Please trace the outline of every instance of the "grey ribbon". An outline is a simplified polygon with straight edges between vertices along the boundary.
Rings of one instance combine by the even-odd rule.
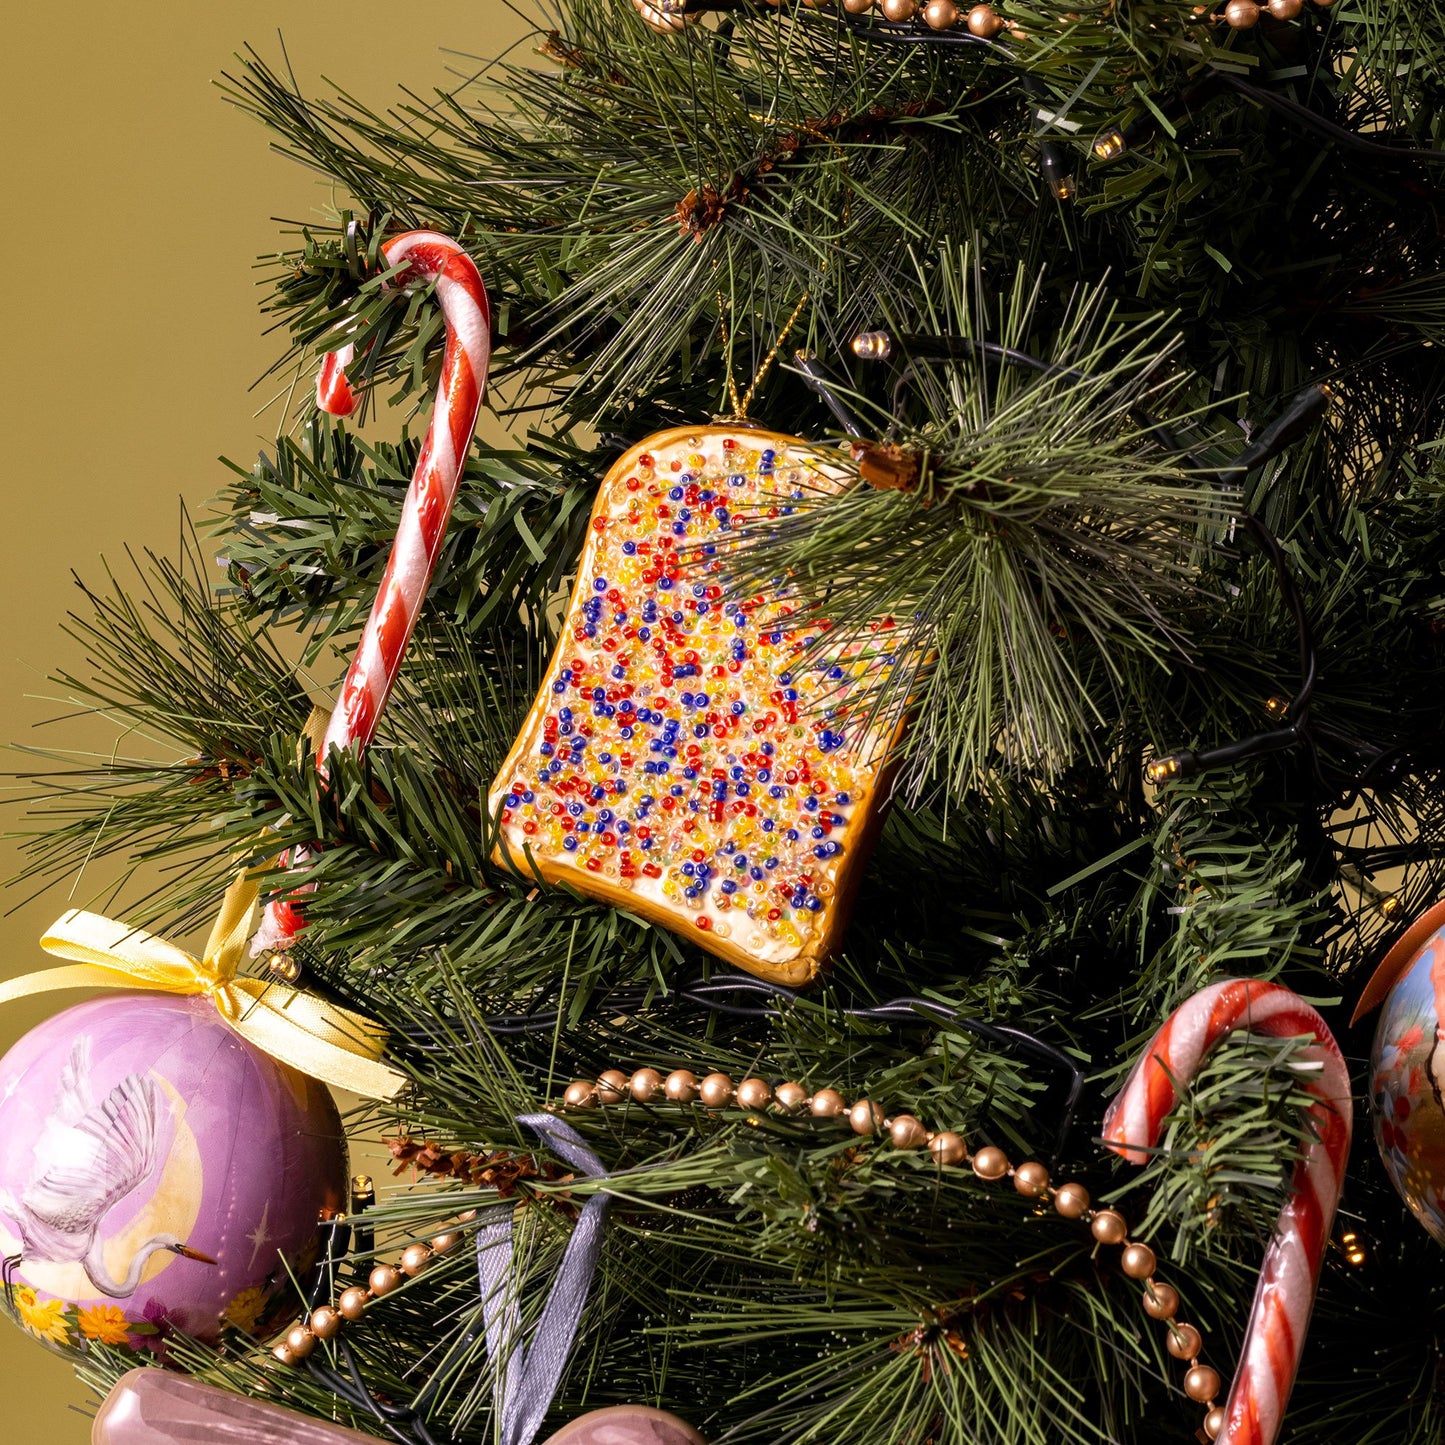
[[[477,1235],[478,1264],[487,1352],[497,1372],[493,1398],[500,1426],[498,1445],[531,1445],[545,1418],[564,1372],[599,1257],[611,1197],[598,1193],[583,1205],[530,1343],[522,1345],[518,1285],[513,1272],[513,1205],[504,1202],[487,1211]],[[572,1126],[546,1113],[516,1118],[571,1166],[591,1178],[606,1178],[606,1169]]]

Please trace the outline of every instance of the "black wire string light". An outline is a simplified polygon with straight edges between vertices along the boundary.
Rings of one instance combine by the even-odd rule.
[[[1249,758],[1292,748],[1308,741],[1310,707],[1318,670],[1314,634],[1305,604],[1279,540],[1255,514],[1243,509],[1237,514],[1242,527],[1266,555],[1296,627],[1301,678],[1292,697],[1271,696],[1265,709],[1280,722],[1275,728],[1208,749],[1178,751],[1150,761],[1145,768],[1146,779],[1155,785]],[[851,344],[855,355],[868,362],[901,362],[893,387],[893,415],[898,419],[919,367],[966,358],[996,360],[1004,364],[1077,380],[1084,378],[1077,370],[1050,363],[1014,348],[954,335],[896,335],[882,329],[858,333]],[[1207,468],[1196,460],[1167,423],[1138,407],[1129,413],[1157,442],[1180,455],[1209,485],[1221,490],[1236,488],[1247,473],[1274,458],[1313,427],[1327,410],[1331,391],[1321,383],[1302,389],[1272,422],[1257,431],[1245,447],[1223,468]],[[822,390],[816,368],[804,377],[815,390]],[[840,402],[832,396],[828,402],[837,411]]]
[[[981,3],[965,9],[950,0],[869,0],[842,0],[842,10],[833,18],[846,29],[884,42],[931,45],[947,44],[980,47],[994,51],[1003,59],[1015,59],[1012,51],[999,41],[1016,30],[1015,22],[1002,19],[990,5]],[[1039,171],[1053,196],[1061,202],[1073,200],[1077,190],[1071,147],[1044,133],[1058,118],[1046,107],[1047,91],[1034,75],[1022,74],[1019,82],[1031,101],[1039,149]],[[644,22],[662,34],[673,34],[700,20],[705,13],[747,11],[767,16],[782,7],[770,0],[646,0],[632,0]]]
[[[387,1436],[410,1445],[446,1445],[428,1426],[425,1416],[444,1380],[445,1371],[437,1371],[410,1402],[402,1404],[377,1397],[367,1386],[355,1355],[340,1328],[343,1320],[358,1318],[363,1299],[390,1293],[407,1276],[417,1274],[434,1255],[451,1252],[462,1239],[460,1228],[476,1218],[471,1210],[460,1216],[458,1224],[425,1245],[410,1245],[397,1265],[378,1264],[368,1272],[359,1262],[374,1251],[373,1234],[362,1221],[374,1194],[369,1178],[353,1180],[352,1215],[323,1219],[323,1250],[312,1283],[304,1293],[304,1316],[273,1351],[283,1363],[304,1368],[320,1385],[377,1423]],[[832,1010],[845,1018],[892,1023],[943,1023],[1044,1060],[1067,1079],[1065,1098],[1049,1167],[1055,1170],[1074,1125],[1086,1078],[1083,1068],[1062,1050],[1021,1029],[976,1020],[937,1000],[902,996],[873,1006]],[[793,990],[740,973],[701,978],[682,985],[669,996],[736,1018],[776,1019],[804,1002]],[[494,1016],[484,1022],[490,1032],[501,1034],[554,1030],[559,1018],[559,1009],[536,1006],[523,1014]],[[607,1013],[628,1008],[634,991],[640,1003],[644,991],[620,990],[608,995],[600,1007]],[[481,1334],[479,1323],[466,1332],[456,1349],[464,1353]],[[316,1345],[328,1343],[334,1363]],[[978,1158],[1001,1151],[986,1148]]]
[[[862,1021],[920,1025],[945,1023],[997,1045],[1034,1057],[1068,1081],[1050,1162],[1058,1163],[1073,1130],[1086,1079],[1085,1071],[1066,1052],[1034,1034],[1018,1028],[984,1022],[936,999],[907,996],[868,1006],[846,1007],[819,1001],[781,985],[738,972],[727,971],[699,976],[659,995],[655,986],[622,986],[600,994],[587,1011],[593,1017],[634,1016],[660,1004],[678,1003],[739,1019],[774,1020],[802,1010]],[[565,1019],[557,984],[538,993],[524,1010],[484,1016],[480,1024],[487,1034],[502,1037],[554,1032]],[[313,969],[304,970],[294,950],[268,964],[275,971],[283,970],[293,983],[305,971],[308,988],[343,1004],[348,1001],[345,992],[334,988]],[[409,1048],[425,1054],[451,1047],[439,1041],[429,1025],[396,1024],[392,1031]],[[353,1209],[366,1207],[357,1203],[358,1181],[353,1181]],[[369,1249],[370,1231],[357,1223],[358,1239],[365,1230]]]
[[[1398,747],[1380,747],[1361,738],[1345,738],[1311,713],[1319,665],[1312,623],[1285,551],[1272,531],[1253,513],[1239,512],[1235,519],[1266,555],[1295,626],[1300,674],[1292,696],[1278,691],[1263,704],[1276,726],[1214,747],[1172,752],[1146,764],[1145,778],[1156,786],[1243,760],[1327,740],[1352,752],[1360,766],[1332,795],[1324,831],[1339,862],[1338,876],[1388,923],[1400,916],[1405,905],[1399,893],[1378,888],[1370,878],[1379,871],[1406,867],[1428,855],[1430,846],[1367,799],[1371,791],[1396,786],[1411,770],[1411,759]],[[905,335],[876,330],[857,334],[852,343],[855,354],[864,360],[899,364],[892,395],[894,416],[899,418],[920,367],[947,360],[985,359],[1078,380],[1081,373],[1001,345],[959,336]],[[1208,468],[1190,454],[1179,437],[1157,418],[1135,407],[1130,414],[1155,440],[1181,457],[1212,487],[1234,490],[1248,472],[1278,455],[1318,422],[1329,404],[1330,390],[1315,384],[1297,394],[1274,421],[1255,432],[1247,445],[1223,468]],[[850,437],[864,433],[844,398],[842,385],[813,357],[798,353],[798,370],[809,386],[823,398]],[[1360,847],[1346,840],[1363,829],[1384,831],[1385,838]]]
[[[1350,152],[1389,164],[1416,163],[1445,164],[1445,151],[1375,139],[1346,128],[1280,91],[1261,85],[1233,71],[1211,68],[1201,77],[1168,97],[1158,98],[1151,107],[1126,125],[1112,125],[1097,136],[1091,147],[1095,160],[1108,163],[1151,142],[1164,126],[1187,122],[1207,103],[1227,90],[1273,111],[1299,127]]]
[[[1205,750],[1175,752],[1152,761],[1145,767],[1146,779],[1156,784],[1272,752],[1290,749],[1309,741],[1310,708],[1318,672],[1315,638],[1308,612],[1282,546],[1271,530],[1253,513],[1242,509],[1239,515],[1243,527],[1267,556],[1283,597],[1295,623],[1299,661],[1299,682],[1292,697],[1271,696],[1265,709],[1279,721],[1275,728]],[[1301,390],[1274,421],[1260,431],[1229,465],[1215,473],[1210,482],[1221,490],[1240,484],[1246,473],[1274,458],[1315,425],[1329,404],[1330,392],[1323,384]]]
[[[812,999],[781,985],[740,973],[727,972],[693,979],[662,995],[660,1002],[680,1002],[733,1018],[771,1020],[799,1010],[856,1020],[915,1026],[944,1023],[1003,1047],[1031,1056],[1057,1071],[1066,1088],[1053,1148],[1053,1163],[1062,1156],[1072,1132],[1086,1080],[1084,1069],[1063,1050],[1026,1030],[982,1021],[938,1000],[908,996],[862,1007],[843,1007]],[[498,1037],[556,1030],[563,1012],[549,989],[524,1012],[494,1015],[481,1020],[485,1031]],[[655,990],[639,987],[612,990],[599,998],[592,1012],[601,1017],[636,1014],[658,997]],[[410,1045],[424,1051],[444,1047],[433,1040],[429,1032],[418,1028],[396,1030]]]
[[[1210,67],[1203,76],[1169,96],[1153,98],[1149,108],[1126,125],[1112,125],[1096,137],[1090,148],[1095,160],[1108,163],[1152,140],[1162,127],[1184,121],[1225,90],[1280,113],[1296,125],[1353,152],[1392,164],[1413,161],[1437,163],[1445,159],[1445,153],[1376,139],[1351,131],[1285,94],[1256,83],[1236,71]],[[817,15],[818,0],[804,0],[797,13],[832,22],[871,40],[908,45],[962,45],[991,49],[1007,62],[1020,59],[1014,46],[1029,39],[1022,25],[985,2],[964,7],[949,0],[841,0],[841,9]],[[1037,76],[1024,73],[1020,84],[1032,103],[1039,148],[1039,171],[1053,196],[1061,202],[1072,201],[1078,193],[1070,146],[1045,133],[1058,118],[1046,107],[1047,90]],[[632,0],[644,23],[663,34],[676,34],[711,13],[773,15],[787,8],[781,0]],[[1305,0],[1228,0],[1223,8],[1193,7],[1188,21],[1246,31],[1267,18],[1277,26],[1298,20],[1306,9]],[[1315,10],[1329,11],[1336,0],[1311,0]]]
[[[334,1368],[314,1346],[314,1337],[301,1355],[292,1347],[310,1328],[305,1325],[291,1331],[275,1353],[287,1363],[302,1366],[319,1384],[359,1412],[370,1416],[390,1437],[409,1445],[443,1445],[428,1427],[423,1415],[442,1380],[435,1374],[409,1404],[399,1404],[377,1397],[366,1385],[354,1353],[345,1338],[333,1331],[326,1334],[344,1371]],[[353,1221],[340,1218],[323,1221],[324,1244],[312,1285],[304,1296],[306,1318],[313,1321],[330,1309],[326,1301],[336,1293],[336,1281],[344,1276],[356,1288],[361,1278],[356,1261],[373,1249],[369,1231],[356,1228],[353,1242]],[[358,1207],[353,1190],[353,1208]]]

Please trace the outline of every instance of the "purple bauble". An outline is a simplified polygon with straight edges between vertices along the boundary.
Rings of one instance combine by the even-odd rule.
[[[20,1258],[11,1271],[13,1310],[26,1330],[58,1346],[82,1346],[92,1341],[140,1349],[157,1347],[171,1329],[209,1338],[226,1322],[254,1330],[288,1282],[288,1269],[303,1272],[315,1259],[320,1214],[342,1208],[346,1166],[340,1117],[325,1087],[255,1049],[224,1023],[209,998],[124,993],[73,1006],[26,1034],[0,1062],[0,1251]]]
[[[1414,924],[1386,959],[1372,988],[1389,983],[1372,1050],[1370,1096],[1377,1145],[1392,1182],[1425,1229],[1445,1245],[1445,1071],[1445,905],[1438,905]]]

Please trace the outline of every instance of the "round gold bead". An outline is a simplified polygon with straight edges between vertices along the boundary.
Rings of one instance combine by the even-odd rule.
[[[903,1114],[894,1118],[889,1125],[890,1138],[894,1147],[901,1150],[912,1150],[920,1148],[928,1142],[928,1132],[921,1122],[913,1115]]]
[[[629,1090],[629,1077],[619,1070],[609,1069],[600,1074],[597,1083],[597,1098],[603,1105],[612,1105],[622,1102]]]
[[[954,0],[928,0],[923,9],[923,19],[930,28],[938,31],[947,30],[956,24],[960,15]]]
[[[690,1070],[680,1069],[670,1073],[664,1083],[664,1091],[667,1099],[673,1102],[685,1104],[693,1102],[697,1098],[698,1082],[695,1075]]]
[[[434,1236],[430,1241],[430,1246],[433,1252],[438,1255],[443,1255],[448,1253],[460,1243],[461,1235],[459,1231],[447,1231]]]
[[[1151,1317],[1158,1320],[1170,1320],[1177,1314],[1180,1302],[1177,1290],[1173,1286],[1153,1279],[1146,1290],[1143,1299],[1144,1311]]]
[[[1207,1437],[1212,1440],[1218,1437],[1222,1430],[1225,1422],[1225,1409],[1221,1406],[1216,1406],[1207,1413],[1203,1422],[1203,1428]]]
[[[987,1180],[996,1180],[1005,1176],[1008,1171],[1008,1160],[1002,1149],[992,1146],[988,1146],[974,1153],[971,1163],[974,1173],[980,1178]]]
[[[791,1081],[786,1081],[778,1085],[774,1092],[774,1097],[779,1108],[788,1113],[794,1113],[803,1107],[808,1101],[807,1091],[801,1084]]]
[[[338,1301],[337,1307],[339,1312],[346,1320],[354,1322],[361,1319],[370,1297],[369,1291],[361,1287],[353,1286],[344,1291]]]
[[[943,1131],[933,1136],[928,1142],[930,1153],[937,1164],[942,1167],[955,1167],[964,1162],[967,1156],[966,1142],[962,1136],[953,1131]]]
[[[373,1296],[382,1297],[395,1290],[401,1284],[403,1277],[401,1271],[393,1265],[381,1264],[372,1269],[368,1278],[368,1286]]]
[[[284,1342],[294,1360],[304,1359],[315,1349],[316,1337],[310,1328],[304,1324],[296,1324],[287,1334]]]
[[[1215,1369],[1206,1365],[1194,1365],[1185,1375],[1183,1385],[1186,1396],[1198,1403],[1206,1403],[1216,1398],[1221,1386],[1221,1377]]]
[[[1091,1222],[1091,1231],[1095,1239],[1102,1244],[1111,1245],[1122,1243],[1127,1236],[1127,1224],[1123,1216],[1116,1210],[1106,1209],[1097,1212]]]
[[[1047,1190],[1049,1182],[1049,1170],[1043,1165],[1035,1161],[1028,1161],[1017,1166],[1014,1172],[1014,1187],[1018,1193],[1032,1197],[1042,1196]]]
[[[1224,13],[1227,24],[1233,29],[1244,29],[1251,28],[1257,24],[1260,16],[1260,8],[1255,0],[1229,0]]]
[[[743,1080],[738,1086],[736,1092],[736,1100],[739,1107],[748,1110],[761,1110],[767,1107],[772,1098],[772,1089],[765,1080],[755,1077],[750,1077]]]
[[[973,36],[983,39],[992,39],[998,35],[1003,28],[1004,22],[989,4],[977,4],[970,9],[967,16],[967,28]]]
[[[1171,1325],[1166,1342],[1166,1346],[1170,1355],[1179,1360],[1192,1360],[1197,1358],[1202,1345],[1202,1338],[1199,1330],[1191,1324],[1177,1322]]]
[[[843,0],[843,7],[849,14],[858,15],[866,14],[873,6],[874,0]]]
[[[663,1087],[663,1077],[657,1070],[650,1068],[636,1070],[629,1082],[629,1089],[632,1097],[635,1101],[646,1103]]]
[[[433,1253],[427,1244],[414,1243],[406,1247],[401,1257],[400,1266],[403,1273],[410,1277],[417,1275],[428,1265]]]
[[[734,1091],[733,1080],[726,1073],[716,1072],[708,1075],[701,1082],[699,1092],[702,1103],[709,1109],[721,1109],[727,1107],[732,1101]]]
[[[298,1361],[284,1341],[275,1346],[271,1353],[276,1360],[285,1365],[294,1365]]]
[[[1156,1254],[1148,1245],[1134,1241],[1126,1246],[1120,1258],[1120,1267],[1125,1274],[1133,1279],[1144,1280],[1152,1276],[1157,1266]]]
[[[1060,1216],[1070,1219],[1080,1218],[1088,1211],[1091,1202],[1088,1190],[1083,1186],[1075,1182],[1068,1182],[1058,1188],[1054,1196],[1054,1207]]]
[[[457,1217],[459,1222],[464,1223],[470,1223],[475,1221],[477,1217],[477,1210],[473,1208],[461,1212]]]
[[[575,1080],[567,1086],[563,1096],[564,1106],[571,1109],[579,1109],[591,1107],[597,1100],[596,1084],[586,1080]]]
[[[912,19],[917,9],[916,0],[880,0],[880,9],[887,20],[897,23],[901,23]]]
[[[312,1311],[308,1322],[311,1330],[317,1339],[325,1341],[334,1337],[340,1330],[342,1319],[337,1309],[329,1305],[323,1305]]]
[[[1328,8],[1332,7],[1336,0],[1313,0],[1313,3],[1320,8]]]
[[[870,1136],[876,1133],[883,1127],[886,1117],[882,1107],[865,1099],[856,1102],[849,1111],[849,1122],[854,1133],[863,1136]]]
[[[1277,21],[1288,21],[1297,18],[1303,10],[1303,0],[1269,0],[1268,7],[1269,12]]]
[[[836,1117],[846,1112],[848,1106],[842,1095],[835,1090],[826,1088],[815,1093],[809,1102],[810,1111],[815,1117],[828,1118]]]

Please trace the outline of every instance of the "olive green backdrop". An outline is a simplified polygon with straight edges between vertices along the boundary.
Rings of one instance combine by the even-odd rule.
[[[224,479],[218,455],[248,460],[278,426],[275,411],[254,415],[268,390],[248,390],[277,352],[258,313],[254,257],[278,246],[275,216],[303,220],[327,204],[331,192],[321,179],[270,153],[265,131],[229,106],[211,83],[248,42],[271,60],[280,54],[279,28],[301,84],[315,90],[325,76],[376,103],[395,96],[399,83],[422,95],[448,82],[448,69],[475,70],[466,56],[494,56],[524,32],[501,0],[434,8],[349,0],[347,4],[147,1],[132,5],[81,3],[11,6],[0,52],[0,112],[4,125],[4,345],[0,360],[0,456],[5,554],[0,580],[0,740],[104,748],[113,738],[97,727],[36,726],[68,710],[45,676],[80,656],[58,627],[75,594],[70,572],[98,580],[103,555],[123,565],[125,544],[174,550],[181,499],[200,505]],[[6,1439],[72,1445],[90,1438],[82,1392],[60,1360],[0,1318],[0,1370]],[[40,931],[71,903],[67,888],[32,898],[10,891],[0,929],[0,975],[38,967]],[[43,1016],[72,999],[11,1005],[0,1017],[0,1051]],[[0,874],[13,873],[18,854],[6,842]],[[93,899],[99,876],[77,888],[75,903]],[[0,765],[7,776],[30,765],[11,753]],[[21,820],[9,807],[0,826],[12,830]]]

